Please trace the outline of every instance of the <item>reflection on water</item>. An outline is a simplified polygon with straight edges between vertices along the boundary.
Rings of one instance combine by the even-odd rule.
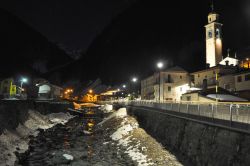
[[[92,134],[93,130],[94,125],[95,127],[96,121],[96,120],[92,118],[84,118],[83,121],[83,126],[82,126],[84,131],[88,131],[90,135],[89,136],[86,142],[87,146],[87,154],[88,160],[91,160],[92,156],[93,158],[94,150],[93,146],[94,142],[94,135]],[[88,109],[86,112],[86,114],[90,115],[94,115],[95,113],[93,109]]]

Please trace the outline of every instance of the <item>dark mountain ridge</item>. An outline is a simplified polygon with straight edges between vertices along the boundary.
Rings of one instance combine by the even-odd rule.
[[[57,45],[51,42],[45,37],[40,33],[36,31],[17,17],[2,9],[0,9],[0,14],[1,26],[0,30],[1,50],[1,56],[0,67],[1,71],[0,76],[2,78],[14,75],[23,74],[34,74],[39,76],[58,66],[66,63],[72,60],[63,50],[59,49]]]

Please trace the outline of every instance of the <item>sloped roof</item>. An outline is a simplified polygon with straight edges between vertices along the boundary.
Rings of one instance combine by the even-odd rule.
[[[182,68],[178,66],[174,66],[176,67],[169,68],[163,71],[166,72],[182,72],[189,73],[187,71]]]
[[[193,76],[193,74],[197,74],[200,73],[205,72],[216,69],[232,69],[236,70],[238,68],[235,66],[228,66],[219,64],[215,66],[213,66],[213,67],[201,70],[191,73]]]

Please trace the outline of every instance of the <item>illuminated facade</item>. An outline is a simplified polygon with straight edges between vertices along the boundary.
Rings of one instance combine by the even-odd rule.
[[[247,59],[242,61],[240,64],[240,66],[241,68],[250,69],[250,60],[248,57]]]
[[[12,97],[16,97],[21,94],[21,88],[17,86],[14,84],[15,82],[13,78],[7,78],[9,79],[5,79],[0,82],[0,93],[2,96],[7,98]]]
[[[219,16],[217,13],[213,12],[210,12],[208,16],[208,24],[205,26],[206,30],[206,64],[207,64],[211,67],[213,67],[219,64],[222,60],[222,24],[218,22],[219,20]]]
[[[187,92],[190,88],[190,77],[188,72],[181,68],[177,66],[176,67],[170,68],[166,70],[159,73],[155,73],[155,74],[141,81],[141,98],[144,100],[151,100],[170,101],[180,101],[181,97],[181,95]]]

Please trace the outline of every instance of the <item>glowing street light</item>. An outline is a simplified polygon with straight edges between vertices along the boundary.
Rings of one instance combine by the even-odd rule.
[[[160,69],[162,69],[164,66],[163,62],[158,62],[157,64],[157,68]]]
[[[160,95],[161,97],[160,92],[160,87],[161,77],[160,79],[161,74],[161,70],[164,66],[164,63],[160,61],[160,62],[157,63],[157,67],[159,70],[159,102],[160,100]],[[164,95],[164,92],[163,93]]]
[[[121,87],[126,88],[126,85],[125,84]]]
[[[22,78],[21,81],[21,88],[22,90],[23,83],[27,83],[28,81],[28,79],[26,78]]]
[[[90,88],[89,93],[93,93],[93,90],[91,89]]]
[[[133,77],[132,80],[132,82],[137,82],[138,79],[135,77]]]

